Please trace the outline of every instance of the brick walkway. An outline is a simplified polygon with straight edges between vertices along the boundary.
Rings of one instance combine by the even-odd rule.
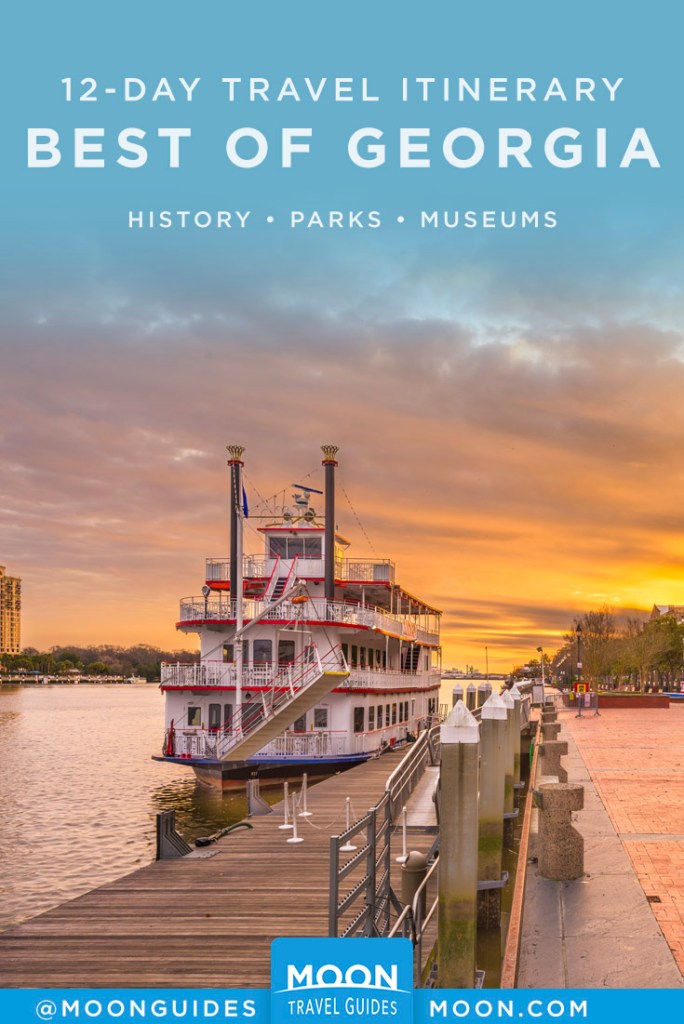
[[[570,730],[594,784],[629,857],[659,925],[680,969],[684,973],[684,707],[672,706],[668,709],[641,710],[609,709],[596,718],[592,713],[581,719],[562,714],[563,728]]]

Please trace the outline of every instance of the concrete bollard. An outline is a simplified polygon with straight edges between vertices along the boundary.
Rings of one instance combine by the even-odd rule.
[[[473,683],[469,683],[466,689],[466,704],[468,710],[473,711],[476,707],[476,693],[477,693],[475,685]]]
[[[555,708],[550,709],[542,708],[541,719],[542,723],[549,722],[553,722],[557,721],[558,713]]]
[[[513,733],[515,726],[514,718],[515,702],[509,691],[507,690],[500,696],[507,710],[506,731],[506,757],[504,803],[504,813],[511,819],[515,806],[514,787],[514,767],[515,757]]]
[[[401,868],[401,894],[402,902],[407,905],[413,904],[417,891],[424,880],[427,873],[427,857],[418,851],[410,851],[406,861]],[[423,890],[419,911],[421,922],[424,918],[426,909],[426,891]]]
[[[441,833],[439,878],[438,953],[438,988],[473,988],[475,983],[475,958],[477,899],[478,845],[479,730],[477,721],[462,701],[455,705],[440,729],[441,773]]]
[[[452,707],[456,705],[459,700],[463,700],[463,687],[460,685],[455,685],[452,689]]]
[[[506,767],[507,739],[507,710],[504,701],[497,695],[491,695],[481,709],[479,827],[478,850],[478,880],[483,881],[498,881],[502,874],[504,830],[504,794]],[[478,927],[489,929],[499,927],[501,919],[501,888],[478,891],[477,906],[477,917]]]
[[[480,685],[477,691],[477,706],[482,707],[490,697],[492,693],[492,687],[490,682],[486,681]]]
[[[541,726],[542,736],[544,741],[553,741],[558,739],[558,735],[561,729],[561,724],[557,722],[542,722]]]
[[[584,805],[584,787],[578,783],[560,783],[541,784],[535,796],[539,812],[539,873],[544,878],[557,881],[567,881],[579,878],[584,874],[583,856],[584,852],[583,836],[571,824],[571,812],[581,810]]]
[[[543,758],[543,763],[541,767],[542,774],[548,776],[557,776],[560,783],[566,784],[568,781],[568,774],[566,769],[561,765],[560,758],[568,753],[568,744],[566,741],[552,740],[544,740],[539,747],[539,756]]]

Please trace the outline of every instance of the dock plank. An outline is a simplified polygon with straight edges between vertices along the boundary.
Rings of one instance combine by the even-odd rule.
[[[290,833],[281,831],[282,809],[279,805],[271,815],[250,819],[253,828],[234,831],[202,855],[152,863],[0,934],[0,983],[6,987],[191,987],[195,986],[268,987],[271,939],[281,936],[322,936],[328,933],[329,838],[345,829],[345,800],[349,796],[356,820],[381,798],[387,778],[404,752],[393,751],[309,788],[308,805],[314,817],[297,821],[302,844],[287,844]],[[428,847],[433,837],[411,837],[412,848]],[[393,887],[399,891],[399,869],[393,851]]]

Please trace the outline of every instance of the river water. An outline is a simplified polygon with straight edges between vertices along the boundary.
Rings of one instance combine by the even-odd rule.
[[[244,798],[235,795],[221,796],[198,786],[191,770],[152,761],[150,755],[161,750],[164,725],[162,697],[157,686],[102,685],[4,686],[0,686],[0,852],[3,858],[0,879],[0,929],[34,915],[150,862],[155,856],[155,815],[159,810],[175,809],[179,831],[191,841],[245,815]]]
[[[189,842],[243,817],[246,811],[244,795],[221,795],[198,785],[190,769],[152,761],[150,755],[161,751],[164,725],[163,699],[157,686],[99,685],[1,686],[0,691],[0,906],[0,929],[35,915],[150,862],[155,856],[155,816],[160,810],[175,809],[178,830]],[[452,680],[443,682],[441,701],[451,703]]]

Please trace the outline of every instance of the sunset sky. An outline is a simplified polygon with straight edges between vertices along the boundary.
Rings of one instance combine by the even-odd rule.
[[[487,645],[491,667],[504,670],[533,656],[539,643],[554,650],[574,615],[608,602],[627,613],[657,603],[684,603],[683,514],[684,375],[681,144],[658,102],[677,62],[646,78],[637,57],[598,61],[602,46],[616,45],[607,22],[589,39],[571,24],[561,67],[625,75],[626,98],[613,127],[647,122],[659,146],[662,170],[549,172],[503,177],[492,170],[456,183],[442,168],[418,180],[392,172],[369,181],[362,172],[322,178],[314,162],[298,176],[225,177],[192,165],[171,182],[154,168],[133,182],[108,171],[83,183],[73,170],[33,178],[22,165],[25,126],[68,120],[49,90],[67,73],[88,73],[73,53],[42,53],[41,78],[10,114],[10,186],[3,195],[2,334],[0,345],[0,563],[24,579],[23,643],[41,648],[71,642],[151,643],[179,648],[189,641],[174,630],[179,598],[200,593],[205,557],[228,554],[226,443],[244,443],[248,495],[253,504],[320,466],[320,442],[340,445],[340,478],[378,555],[395,559],[403,585],[443,609],[445,665],[483,664]],[[397,209],[554,208],[560,213],[556,231],[434,234],[390,226],[377,233],[303,234],[259,228],[246,235],[130,233],[122,220],[129,207],[288,209],[308,203],[343,209],[381,205],[389,196]],[[268,38],[215,43],[174,23],[159,30],[175,43],[165,53],[179,74],[201,64],[226,73],[226,55],[240,53],[240,69],[277,65],[277,24]],[[454,73],[454,46],[407,27],[387,73],[427,66]],[[514,69],[504,63],[504,34],[480,60],[479,72],[552,74],[552,62],[539,59],[531,36]],[[525,111],[531,127],[580,122],[610,123],[611,111]],[[357,558],[373,553],[341,493],[337,519]],[[376,67],[372,34],[354,49],[349,74]],[[90,39],[93,69],[117,40],[105,31]],[[343,27],[317,60],[318,73],[352,34]],[[128,67],[143,67],[145,32],[135,38]],[[323,113],[285,113],[285,123],[314,122]],[[69,111],[70,124],[95,123],[93,112]],[[380,113],[354,110],[355,123],[378,123]],[[290,54],[291,67],[305,67],[301,40]],[[476,115],[515,124],[519,113]],[[142,115],[124,112],[116,123],[140,123]]]

